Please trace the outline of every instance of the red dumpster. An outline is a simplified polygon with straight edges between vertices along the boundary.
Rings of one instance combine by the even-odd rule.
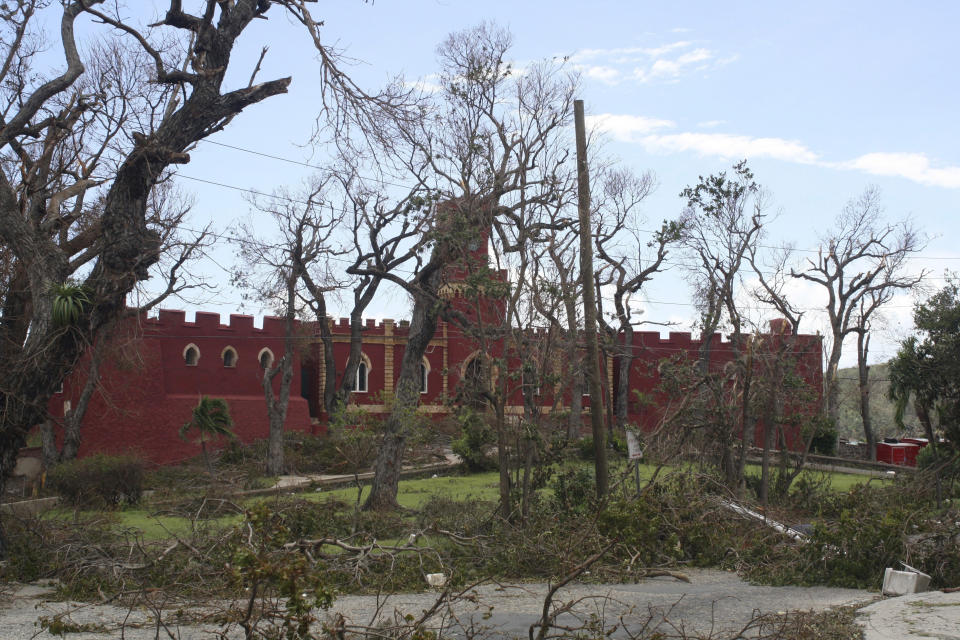
[[[916,459],[917,453],[920,449],[919,445],[911,443],[887,443],[883,442],[876,445],[877,451],[877,461],[900,466],[916,466]]]
[[[915,443],[911,443],[903,442],[905,449],[905,466],[916,467],[918,454],[922,447]]]

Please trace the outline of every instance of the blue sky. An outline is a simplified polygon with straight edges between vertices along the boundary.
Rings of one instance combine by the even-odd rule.
[[[434,48],[447,34],[489,19],[512,29],[517,63],[564,55],[583,76],[582,97],[592,121],[608,133],[607,151],[638,172],[652,170],[659,185],[644,207],[652,223],[679,215],[681,188],[747,157],[758,181],[770,191],[778,215],[764,242],[812,249],[845,203],[871,184],[880,187],[889,219],[909,218],[930,237],[926,250],[911,265],[941,278],[944,269],[960,269],[960,254],[955,241],[960,190],[960,98],[955,71],[960,45],[954,31],[960,22],[960,2],[812,2],[789,5],[766,2],[550,2],[381,1],[338,0],[310,8],[325,22],[326,37],[358,61],[349,71],[365,86],[375,87],[400,72],[409,80],[426,79],[435,69]],[[305,147],[317,109],[316,69],[308,40],[276,8],[245,37],[235,62],[235,84],[245,83],[263,43],[271,46],[259,78],[293,75],[290,92],[249,109],[212,140],[315,165],[324,161]],[[281,185],[296,186],[310,169],[202,142],[181,172],[184,191],[195,193],[194,224],[212,223],[223,232],[250,210],[238,190],[197,181],[204,180],[267,192]],[[648,319],[679,322],[678,331],[690,328],[695,316],[679,274],[674,272],[653,283],[644,308]],[[222,246],[202,269],[222,288],[196,305],[227,313],[241,309],[240,294],[228,287],[221,267],[232,266],[234,250]],[[874,348],[875,361],[890,357],[896,340],[909,331],[911,297],[893,302]],[[371,315],[400,317],[404,297],[393,292],[371,310]],[[813,291],[796,292],[812,310],[819,302]],[[815,331],[819,322],[811,310],[806,330]],[[248,304],[243,311],[261,312]]]

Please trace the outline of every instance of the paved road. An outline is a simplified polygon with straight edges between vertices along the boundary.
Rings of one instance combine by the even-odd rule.
[[[865,633],[865,640],[904,640],[919,639],[960,640],[960,592],[948,593],[933,591],[890,598],[866,607],[860,611],[858,618]]]
[[[620,623],[635,631],[647,624],[649,629],[657,625],[671,636],[679,628],[705,636],[713,631],[719,639],[722,632],[741,628],[756,611],[770,613],[791,610],[820,610],[836,605],[870,601],[877,595],[863,591],[827,588],[767,587],[748,585],[731,573],[709,570],[689,571],[690,584],[667,578],[655,578],[633,585],[570,585],[559,592],[556,602],[580,601],[574,610],[577,614],[561,616],[559,623],[572,626],[592,615],[608,624]],[[44,601],[44,589],[30,586],[8,590],[6,597],[0,598],[0,638],[7,640],[27,640],[40,630],[35,624],[40,616],[50,617],[73,608],[68,620],[92,632],[69,634],[72,640],[97,640],[120,637],[121,626],[125,624],[124,637],[130,640],[143,640],[156,637],[155,619],[150,611],[107,606],[82,606]],[[441,611],[432,621],[436,626],[443,625],[449,635],[463,636],[465,627],[484,637],[527,637],[529,625],[539,618],[547,585],[535,584],[518,586],[482,585],[469,598]],[[330,612],[330,616],[343,615],[347,625],[365,625],[374,621],[378,610],[381,622],[409,613],[418,617],[435,602],[436,592],[393,596],[384,602],[370,596],[345,596],[338,598]],[[214,623],[177,626],[170,611],[166,611],[167,622],[174,637],[186,640],[211,638],[221,628]],[[243,637],[238,631],[229,637]],[[44,632],[39,638],[52,637]],[[161,631],[160,637],[171,637]]]

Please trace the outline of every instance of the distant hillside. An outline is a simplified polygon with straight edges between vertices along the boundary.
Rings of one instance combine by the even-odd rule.
[[[888,367],[885,363],[870,366],[871,394],[870,401],[873,426],[878,438],[907,435],[899,429],[894,422],[894,405],[887,399],[888,381]],[[859,405],[858,373],[856,368],[846,368],[839,371],[841,406],[837,425],[840,436],[862,441],[864,437]],[[921,435],[921,429],[912,408],[908,408],[904,421],[908,428],[908,432],[913,435]]]

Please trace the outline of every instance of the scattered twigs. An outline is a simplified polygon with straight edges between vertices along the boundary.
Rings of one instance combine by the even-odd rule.
[[[559,615],[569,610],[569,605],[562,606],[554,610],[552,606],[554,597],[559,590],[581,575],[611,549],[617,543],[613,541],[578,565],[556,584],[552,584],[544,600],[540,619],[529,627],[529,640],[534,640],[534,630],[540,628],[535,640],[544,640]]]

